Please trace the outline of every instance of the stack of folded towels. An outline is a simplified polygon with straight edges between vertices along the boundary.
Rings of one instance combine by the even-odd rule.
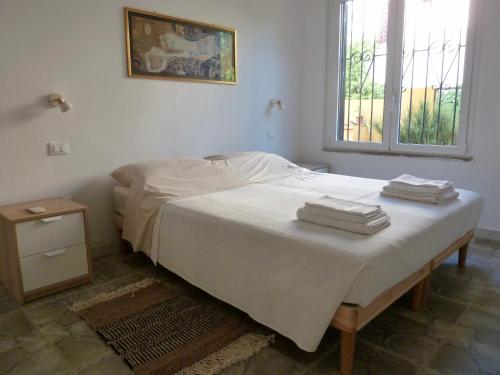
[[[390,218],[380,206],[376,205],[370,205],[354,201],[345,200],[327,196],[325,196],[317,200],[306,202],[304,207],[300,208],[297,212],[297,216],[299,220],[306,221],[315,224],[332,227],[352,232],[364,234],[373,234],[385,228],[390,225]]]
[[[384,187],[381,193],[383,196],[428,203],[437,204],[444,204],[455,200],[459,195],[451,182],[440,180],[430,180],[418,178],[410,175],[405,174],[392,180]]]

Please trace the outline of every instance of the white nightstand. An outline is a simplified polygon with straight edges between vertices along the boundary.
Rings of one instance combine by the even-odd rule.
[[[87,216],[87,207],[79,203],[66,199],[50,199],[0,207],[0,280],[13,297],[21,304],[24,302],[92,281],[91,253],[88,245]],[[44,207],[47,212],[39,214],[28,213],[27,208],[37,206]]]
[[[309,169],[309,170],[322,173],[328,173],[329,171],[329,166],[326,164],[317,163],[305,162],[293,162],[297,165],[303,168]]]

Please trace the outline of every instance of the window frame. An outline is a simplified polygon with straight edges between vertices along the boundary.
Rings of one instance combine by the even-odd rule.
[[[472,137],[472,130],[471,109],[474,105],[475,91],[474,79],[476,75],[474,67],[478,55],[479,13],[482,8],[482,0],[471,0],[469,13],[463,82],[462,87],[460,122],[456,146],[404,144],[398,142],[399,136],[401,85],[402,78],[401,71],[403,55],[403,41],[405,0],[389,0],[387,54],[384,112],[383,138],[382,143],[339,140],[339,129],[338,122],[341,109],[340,101],[343,97],[341,84],[343,71],[342,56],[342,47],[343,23],[346,15],[342,14],[342,3],[350,0],[332,0],[328,1],[327,57],[325,146],[325,151],[347,151],[392,154],[402,154],[420,156],[430,156],[471,159],[470,148]]]

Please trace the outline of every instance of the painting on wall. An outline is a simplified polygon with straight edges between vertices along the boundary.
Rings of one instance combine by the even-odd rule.
[[[126,43],[129,77],[172,79],[214,83],[235,84],[237,80],[236,30],[219,26],[206,24],[179,18],[129,8],[125,8]]]

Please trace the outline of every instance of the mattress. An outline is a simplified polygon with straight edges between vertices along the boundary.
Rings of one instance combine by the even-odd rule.
[[[115,212],[116,213],[122,216],[125,216],[127,201],[127,200],[130,190],[129,188],[121,185],[116,185],[113,189],[114,208]]]
[[[454,241],[476,227],[482,208],[482,200],[477,193],[460,190],[460,199],[448,205],[439,206],[382,197],[379,193],[386,181],[311,172],[250,185],[238,188],[172,201],[162,206],[155,225],[151,258],[196,286],[246,312],[256,320],[292,339],[304,350],[314,351],[336,310],[341,302],[365,306],[381,293],[412,274],[444,250]],[[298,221],[295,212],[307,201],[326,195],[382,205],[392,219],[391,226],[372,236],[361,235]]]

